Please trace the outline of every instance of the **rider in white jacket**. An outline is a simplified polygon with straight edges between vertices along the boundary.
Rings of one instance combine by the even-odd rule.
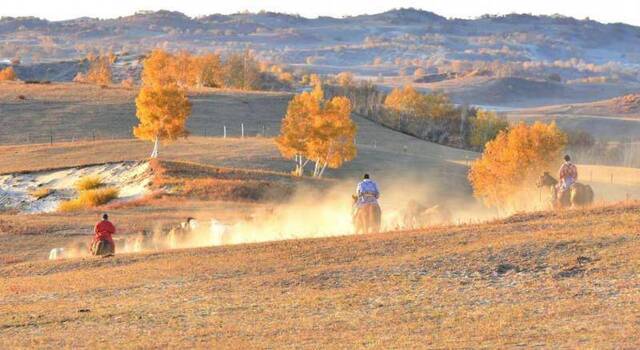
[[[377,201],[380,195],[377,184],[372,180],[370,178],[369,174],[364,174],[363,179],[357,186],[356,191],[358,198],[357,205],[361,206],[365,204],[377,204]]]

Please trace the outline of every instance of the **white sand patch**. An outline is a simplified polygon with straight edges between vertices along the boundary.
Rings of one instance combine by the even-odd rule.
[[[122,162],[120,163],[110,163],[98,165],[28,173],[0,175],[0,209],[15,209],[28,213],[51,212],[56,210],[60,202],[74,198],[77,194],[74,188],[75,181],[86,176],[98,176],[107,187],[116,187],[119,191],[119,200],[129,200],[137,198],[149,192],[149,187],[152,176],[148,162]],[[46,188],[52,190],[51,194],[38,200],[31,193],[40,188]]]

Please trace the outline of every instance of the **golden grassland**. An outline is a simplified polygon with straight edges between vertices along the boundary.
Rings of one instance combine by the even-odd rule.
[[[0,347],[100,347],[335,348],[371,347],[382,348],[566,347],[571,348],[632,348],[640,346],[640,202],[588,209],[523,214],[486,224],[324,239],[304,240],[174,251],[164,253],[119,255],[111,259],[90,258],[77,260],[19,262],[0,264]]]

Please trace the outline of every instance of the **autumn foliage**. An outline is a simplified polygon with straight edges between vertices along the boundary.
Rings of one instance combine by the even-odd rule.
[[[473,187],[475,196],[482,199],[487,205],[502,208],[512,207],[520,192],[534,182],[536,177],[543,172],[555,168],[561,161],[562,152],[567,142],[567,137],[554,123],[544,124],[539,122],[532,125],[521,123],[507,130],[499,132],[496,138],[486,144],[484,152],[481,157],[472,164],[469,174],[469,179]]]
[[[7,67],[7,68],[0,70],[0,81],[13,81],[17,79],[16,73],[12,67]]]
[[[78,73],[74,78],[74,82],[83,83],[89,83],[104,86],[110,85],[112,82],[112,70],[111,65],[116,61],[116,57],[112,52],[105,54],[96,56],[96,55],[90,53],[86,58],[89,64],[89,67],[86,73]]]
[[[191,113],[191,104],[186,95],[185,91],[177,86],[174,82],[165,86],[159,85],[146,85],[142,87],[139,94],[136,99],[136,115],[139,120],[139,125],[135,127],[133,131],[135,136],[144,140],[174,140],[180,137],[188,135],[185,127],[186,121]]]
[[[313,176],[321,177],[327,167],[332,168],[339,168],[346,162],[354,159],[356,155],[355,138],[356,127],[351,118],[351,105],[348,99],[344,97],[335,97],[330,100],[325,100],[319,83],[312,92],[305,92],[294,97],[289,104],[286,114],[282,122],[281,132],[276,141],[278,147],[281,153],[285,158],[294,160],[296,164],[294,174],[299,176],[303,175],[305,165],[310,161],[315,162]]]
[[[152,51],[146,59],[142,79],[146,83],[165,85],[175,82],[180,88],[203,87],[221,87],[248,90],[256,90],[261,87],[262,79],[258,62],[249,51],[229,55],[224,62],[219,55],[211,53],[200,55],[194,55],[186,51],[181,51],[176,54],[172,54],[160,49]]]

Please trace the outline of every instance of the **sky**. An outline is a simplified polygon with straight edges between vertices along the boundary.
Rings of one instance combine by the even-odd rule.
[[[473,18],[485,14],[532,13],[533,14],[560,14],[581,19],[588,17],[606,23],[621,22],[640,26],[640,0],[452,0],[323,0],[319,1],[291,0],[235,0],[231,1],[211,0],[117,0],[108,1],[82,0],[22,0],[14,1],[6,0],[0,8],[0,16],[33,16],[55,20],[71,19],[84,16],[106,18],[130,15],[139,10],[157,10],[161,9],[179,11],[191,16],[205,15],[215,13],[229,14],[246,10],[253,12],[263,10],[296,14],[308,17],[326,16],[341,17],[349,15],[369,14],[383,12],[390,9],[404,7],[412,7],[434,12],[446,17]]]

